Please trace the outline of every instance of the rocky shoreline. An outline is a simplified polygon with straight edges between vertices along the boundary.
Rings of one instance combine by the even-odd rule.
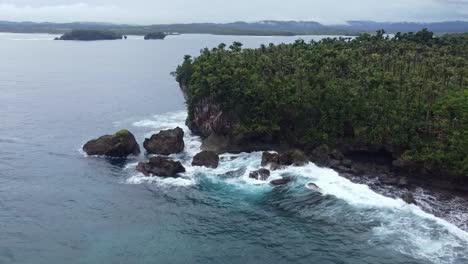
[[[451,189],[426,184],[426,180],[419,180],[415,177],[391,172],[387,167],[373,163],[364,164],[348,159],[341,152],[322,146],[311,153],[307,153],[295,148],[284,145],[274,145],[264,146],[268,151],[262,152],[262,159],[258,163],[259,169],[246,172],[249,178],[264,182],[274,186],[285,186],[294,181],[294,177],[286,176],[271,178],[272,171],[285,169],[289,166],[304,166],[310,161],[321,167],[334,169],[343,177],[355,183],[368,185],[375,192],[388,197],[399,198],[411,204],[416,204],[425,211],[439,217],[447,219],[464,230],[468,230],[464,219],[468,216],[468,209],[464,205],[468,200],[466,193],[461,191],[456,192]],[[186,163],[183,164],[169,155],[185,152],[184,131],[180,128],[162,130],[145,140],[144,147],[150,156],[148,160],[140,162],[135,169],[147,177],[173,178],[184,177]],[[117,158],[125,158],[129,156],[137,155],[141,152],[138,144],[132,134],[127,130],[122,130],[112,135],[106,135],[90,141],[83,146],[83,150],[90,155],[100,155]],[[191,166],[202,166],[208,168],[217,168],[221,159],[219,153],[200,149],[200,152],[192,157]],[[321,193],[321,187],[309,182],[306,188]],[[164,154],[152,154],[161,153],[163,149]]]
[[[232,132],[238,130],[239,122],[228,113],[224,112],[220,106],[213,103],[210,99],[206,98],[190,110],[191,114],[187,119],[186,124],[193,133],[202,138],[202,149],[222,153],[234,153],[272,150],[282,152],[294,149],[301,149],[310,161],[322,167],[329,167],[345,175],[352,175],[356,176],[368,174],[376,175],[383,184],[405,187],[412,185],[419,186],[445,192],[451,192],[468,197],[468,178],[461,175],[456,175],[446,170],[429,166],[425,164],[400,160],[397,154],[402,151],[389,146],[381,145],[369,146],[369,145],[344,142],[336,142],[333,148],[326,145],[311,145],[290,144],[281,139],[270,136],[245,132]],[[184,83],[180,83],[180,87],[186,99],[188,98],[187,92],[191,89]],[[353,131],[349,126],[347,136],[352,137]]]

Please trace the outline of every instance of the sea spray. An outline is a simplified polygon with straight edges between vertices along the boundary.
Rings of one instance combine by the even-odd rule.
[[[414,205],[408,205],[403,200],[386,197],[375,192],[366,185],[354,183],[330,169],[319,167],[312,163],[299,167],[288,167],[272,172],[269,181],[260,181],[249,178],[249,172],[260,168],[261,152],[233,154],[224,154],[220,156],[220,166],[215,169],[200,167],[192,167],[190,163],[193,156],[200,151],[201,141],[199,137],[193,135],[185,125],[186,112],[177,112],[156,116],[152,119],[148,119],[133,123],[135,127],[147,128],[151,130],[144,136],[149,136],[159,130],[173,128],[178,126],[184,129],[185,133],[184,139],[186,144],[185,150],[182,154],[171,155],[171,157],[182,162],[188,171],[177,179],[164,179],[157,177],[145,177],[141,174],[135,172],[126,182],[131,184],[154,183],[163,186],[179,186],[186,187],[195,185],[200,182],[201,177],[217,183],[231,185],[232,188],[262,193],[275,187],[268,185],[270,181],[285,176],[294,177],[295,181],[292,182],[290,188],[305,190],[307,182],[315,184],[320,188],[322,195],[344,201],[350,206],[353,213],[360,215],[357,219],[366,219],[370,222],[378,223],[378,225],[372,228],[373,235],[371,240],[393,240],[392,247],[400,252],[438,263],[451,263],[456,260],[464,259],[468,254],[468,233],[460,229],[453,224],[426,212]],[[133,170],[137,163],[127,165],[127,170]],[[341,208],[329,208],[335,213]]]

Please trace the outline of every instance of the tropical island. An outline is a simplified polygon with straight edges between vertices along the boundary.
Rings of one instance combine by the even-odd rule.
[[[145,40],[161,40],[165,38],[166,36],[166,34],[162,32],[151,32],[153,33],[146,34],[144,37]]]
[[[441,186],[456,190],[468,192],[468,34],[458,34],[436,37],[427,29],[414,33],[398,33],[390,38],[382,29],[374,35],[363,34],[356,38],[329,38],[308,43],[298,39],[294,44],[264,45],[256,49],[243,49],[241,43],[236,42],[229,46],[223,43],[212,49],[205,48],[196,59],[187,55],[174,74],[186,98],[188,110],[187,124],[193,133],[203,138],[203,149],[219,153],[300,148],[313,161],[319,165],[331,167],[342,172],[360,174],[368,172],[377,172],[386,175],[404,175],[429,185]]]
[[[119,34],[112,31],[102,30],[92,30],[76,29],[64,34],[60,38],[56,38],[56,40],[64,40],[85,41],[107,40],[116,40],[121,39],[124,37],[123,36]]]

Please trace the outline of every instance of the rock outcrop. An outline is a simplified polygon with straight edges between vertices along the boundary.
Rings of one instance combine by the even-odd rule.
[[[105,135],[97,139],[92,140],[88,142],[83,146],[83,150],[89,155],[102,155],[112,157],[122,158],[131,155],[136,155],[140,153],[140,148],[133,134],[127,130],[122,130],[112,135]]]
[[[283,178],[275,180],[274,180],[270,182],[271,185],[276,186],[280,186],[285,185],[292,181],[292,179],[290,178]]]
[[[152,135],[150,139],[145,139],[145,140],[143,145],[147,152],[151,154],[168,155],[179,153],[184,150],[184,139],[183,141],[184,131],[178,127],[174,129],[160,131],[158,134]]]
[[[271,169],[277,169],[283,166],[304,166],[308,162],[308,158],[306,156],[302,151],[295,149],[288,151],[279,154],[277,153],[263,152],[262,157],[261,166],[270,166]]]
[[[182,164],[178,161],[174,161],[167,158],[158,156],[159,157],[152,157],[149,161],[145,163],[141,162],[137,165],[137,171],[141,172],[146,176],[151,176],[149,175],[164,177],[177,177],[178,174],[186,171]]]
[[[411,192],[407,192],[403,194],[401,198],[404,201],[409,204],[415,204],[416,206],[417,202],[412,193]]]
[[[279,165],[280,161],[280,157],[278,153],[263,152],[262,157],[261,165],[264,166],[270,165],[274,164]]]
[[[250,172],[249,177],[250,178],[258,180],[265,181],[270,177],[270,171],[267,169],[266,169],[263,168],[258,170]]]
[[[304,166],[308,161],[307,157],[306,156],[302,151],[295,149],[280,154],[279,161],[280,161],[279,165],[289,166],[293,165],[294,166]]]
[[[202,166],[210,168],[217,168],[219,164],[219,157],[215,152],[211,151],[202,151],[194,156],[192,163],[192,166]]]
[[[199,103],[193,110],[193,114],[189,116],[186,123],[192,132],[202,137],[202,138],[206,138],[213,134],[218,135],[224,135],[228,134],[232,131],[234,120],[230,120],[232,119],[222,111],[220,106],[211,102],[208,98]]]

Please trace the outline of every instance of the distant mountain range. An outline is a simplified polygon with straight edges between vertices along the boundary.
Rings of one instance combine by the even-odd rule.
[[[0,32],[27,33],[42,33],[61,34],[74,29],[112,30],[125,35],[144,35],[153,32],[179,33],[183,34],[192,33],[226,35],[297,35],[320,34],[340,35],[341,34],[355,34],[367,32],[375,32],[376,30],[383,29],[389,33],[404,32],[413,32],[426,28],[436,33],[461,33],[468,32],[468,21],[452,21],[429,23],[401,22],[350,21],[345,25],[324,25],[317,22],[309,21],[281,21],[267,20],[257,22],[209,23],[173,24],[147,25],[149,26],[119,24],[86,22],[64,23],[55,23],[45,22],[41,23],[31,22],[14,22],[0,21]]]

